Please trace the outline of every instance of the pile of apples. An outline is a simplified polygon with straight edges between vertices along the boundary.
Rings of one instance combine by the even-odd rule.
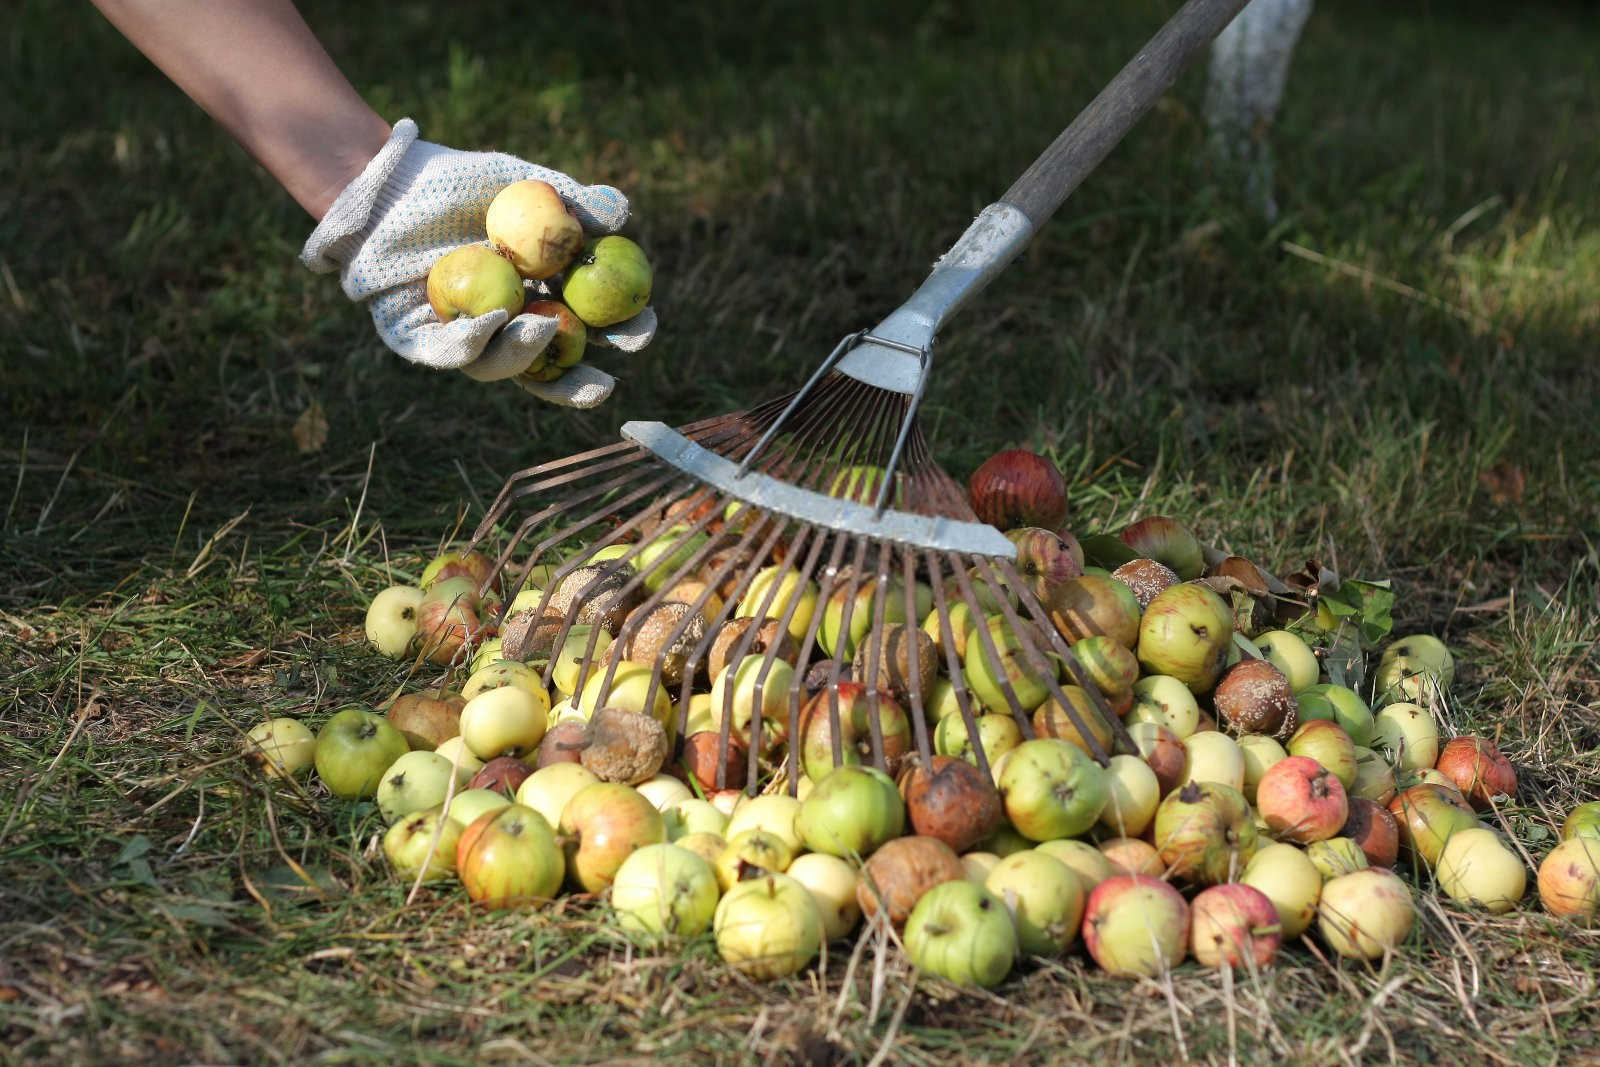
[[[586,239],[578,218],[551,184],[530,178],[507,185],[491,201],[485,217],[486,243],[462,245],[439,258],[428,274],[425,291],[432,310],[442,323],[504,309],[509,319],[523,313],[552,317],[558,322],[554,340],[520,376],[535,382],[553,381],[582,360],[590,327],[601,328],[622,322],[642,311],[650,299],[654,270],[638,244],[618,234]],[[531,295],[524,279],[534,283]]]
[[[316,774],[333,797],[374,800],[389,826],[382,845],[396,876],[410,882],[458,880],[469,898],[487,907],[535,907],[563,892],[605,895],[627,932],[672,941],[712,934],[723,959],[752,977],[775,978],[808,966],[826,942],[852,935],[862,923],[892,925],[913,965],[956,982],[995,986],[1026,956],[1062,957],[1077,947],[1112,974],[1157,976],[1191,956],[1205,966],[1265,966],[1311,928],[1338,955],[1372,960],[1399,948],[1412,933],[1416,894],[1435,888],[1463,906],[1503,913],[1520,903],[1527,874],[1518,846],[1479,819],[1517,791],[1516,772],[1489,738],[1441,738],[1438,713],[1455,675],[1446,645],[1427,634],[1396,639],[1375,656],[1368,693],[1323,679],[1327,633],[1315,611],[1268,629],[1253,597],[1237,595],[1248,560],[1208,558],[1190,530],[1172,517],[1146,517],[1114,535],[1133,557],[1109,570],[1087,565],[1065,522],[1065,484],[1046,458],[1012,450],[979,467],[968,488],[978,517],[1013,531],[1021,573],[1135,745],[1101,763],[1041,680],[1016,656],[995,664],[971,634],[988,625],[998,650],[1011,647],[1003,616],[973,617],[965,600],[902,628],[934,642],[954,636],[978,717],[973,739],[942,676],[924,694],[936,754],[923,765],[893,686],[868,702],[856,681],[838,684],[841,765],[834,766],[827,688],[806,699],[798,738],[749,736],[756,696],[743,677],[762,655],[713,666],[711,684],[680,710],[650,664],[622,657],[612,675],[582,664],[587,647],[607,652],[620,620],[594,616],[530,663],[504,656],[514,620],[545,594],[526,588],[511,603],[499,638],[491,562],[477,552],[448,552],[431,561],[417,584],[379,592],[366,613],[367,638],[382,654],[447,666],[443,680],[377,708],[341,709],[315,735],[293,718],[265,722],[250,734],[248,755],[269,775]],[[1537,876],[1546,911],[1588,926],[1600,921],[1600,802],[1573,810]],[[864,633],[823,621],[823,651],[849,664]],[[775,565],[761,572],[780,601],[808,592],[798,573]],[[1086,693],[1065,681],[1059,687],[1092,727],[1103,727]],[[1026,738],[999,689],[999,678],[1033,714]],[[890,773],[868,765],[871,707]],[[634,557],[648,569],[682,548],[677,538]],[[720,714],[732,714],[733,759],[719,754]],[[799,781],[783,780],[785,745],[798,745]],[[753,742],[764,778],[739,789]],[[772,728],[788,724],[787,707],[775,702],[760,713]],[[772,621],[734,612],[724,626],[743,628]],[[1111,729],[1092,739],[1110,751]]]

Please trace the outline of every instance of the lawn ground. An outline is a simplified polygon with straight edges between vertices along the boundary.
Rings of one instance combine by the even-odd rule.
[[[611,441],[626,417],[679,422],[745,406],[797,381],[842,336],[894,308],[974,213],[1000,192],[1176,5],[1167,3],[550,5],[307,3],[308,17],[377,108],[452,146],[501,148],[628,191],[657,272],[661,335],[643,356],[598,358],[624,378],[609,406],[580,416],[402,364],[333,283],[293,262],[310,225],[291,202],[89,9],[27,0],[0,13],[0,418],[0,1061],[36,1063],[786,1061],[1582,1062],[1600,1048],[1600,935],[1556,925],[1531,901],[1500,918],[1464,910],[1426,890],[1412,942],[1379,967],[1337,962],[1315,941],[1293,946],[1274,971],[1229,982],[1190,963],[1162,983],[1108,979],[1080,956],[1023,966],[995,993],[970,993],[910,974],[895,953],[835,944],[824,965],[765,987],[732,977],[707,940],[664,954],[630,946],[599,905],[572,902],[535,914],[482,914],[444,890],[411,902],[385,871],[375,809],[265,788],[234,759],[241,731],[268,714],[307,718],[388,694],[399,675],[360,647],[365,599],[409,575],[519,467]],[[1517,798],[1492,818],[1536,860],[1573,803],[1600,798],[1600,399],[1600,18],[1589,4],[1322,4],[1307,28],[1277,127],[1279,219],[1259,221],[1203,151],[1202,80],[1192,72],[1078,192],[1017,264],[948,328],[924,422],[948,470],[963,476],[998,447],[1047,451],[1068,475],[1078,528],[1101,531],[1154,511],[1183,516],[1207,539],[1286,572],[1315,557],[1346,575],[1394,582],[1396,631],[1439,634],[1458,654],[1450,725],[1496,737],[1522,775]],[[327,422],[322,447],[302,452],[294,429],[315,408]],[[296,868],[324,887],[297,893]]]

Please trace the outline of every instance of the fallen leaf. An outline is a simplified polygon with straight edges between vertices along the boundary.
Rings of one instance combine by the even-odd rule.
[[[320,402],[313,400],[310,405],[297,419],[292,430],[292,435],[299,451],[304,453],[320,451],[325,444],[329,433],[329,424]]]
[[[1521,468],[1509,462],[1501,462],[1479,473],[1480,484],[1488,491],[1493,502],[1501,506],[1522,504],[1525,486],[1525,475]]]

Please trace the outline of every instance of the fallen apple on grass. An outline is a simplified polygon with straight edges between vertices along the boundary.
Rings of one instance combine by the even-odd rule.
[[[314,751],[314,761],[318,776],[333,795],[345,799],[369,798],[373,796],[384,773],[393,763],[410,750],[404,735],[383,717],[360,708],[346,708],[332,715],[317,734]]]
[[[658,843],[641,847],[628,856],[617,870],[611,886],[611,902],[623,930],[631,934],[680,940],[692,938],[710,929],[720,896],[717,878],[710,865],[695,853],[672,844]]]
[[[1018,933],[1005,904],[990,890],[960,878],[932,887],[919,899],[906,921],[903,939],[907,956],[915,967],[959,984],[991,988],[1001,983],[1010,972],[1018,950]]]
[[[554,898],[561,886],[565,870],[564,856],[549,823],[537,811],[517,803],[482,814],[462,831],[457,844],[456,869],[470,900],[490,908],[518,907]]]
[[[806,885],[784,874],[776,873],[737,883],[720,900],[714,914],[713,926],[717,948],[723,960],[752,979],[771,980],[795,973],[815,959],[823,943],[824,929],[819,911]]]
[[[1188,951],[1190,907],[1178,891],[1160,879],[1134,875],[1117,875],[1102,882],[1088,895],[1081,933],[1088,952],[1101,968],[1115,975],[1157,977],[1180,964]]]
[[[317,737],[300,720],[290,717],[276,717],[253,727],[246,735],[243,747],[244,760],[265,776],[290,778],[302,775],[314,764]]]

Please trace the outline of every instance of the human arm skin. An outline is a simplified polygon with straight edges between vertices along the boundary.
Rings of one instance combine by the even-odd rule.
[[[360,96],[331,59],[290,0],[92,0],[105,17],[186,94],[233,135],[313,218],[320,220],[338,195],[384,145],[392,129]]]

